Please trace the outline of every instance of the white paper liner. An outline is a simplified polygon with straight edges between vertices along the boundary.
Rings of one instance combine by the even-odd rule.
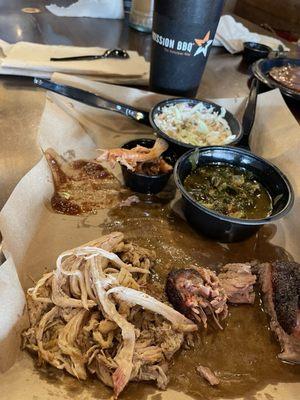
[[[53,191],[51,174],[44,157],[40,162],[27,173],[16,187],[0,214],[0,227],[4,240],[4,250],[7,260],[0,268],[0,372],[7,371],[0,376],[1,396],[2,400],[32,399],[32,392],[39,399],[67,398],[66,388],[58,388],[44,379],[34,371],[32,360],[23,352],[19,353],[20,334],[27,316],[22,317],[22,312],[25,305],[23,289],[32,286],[32,280],[39,278],[48,266],[53,265],[58,254],[101,235],[99,225],[106,217],[106,210],[94,216],[71,217],[52,213],[49,207],[49,200]],[[111,112],[92,108],[54,94],[48,94],[39,132],[39,141],[42,150],[51,147],[67,158],[90,158],[94,156],[96,147],[115,147],[130,139],[152,134],[151,128],[143,126]],[[294,208],[291,213],[276,224],[277,230],[272,239],[272,243],[285,248],[296,260],[300,260],[300,251],[298,243],[300,232],[299,222],[300,206],[299,196],[300,192],[300,165],[297,158],[300,153],[300,127],[286,106],[279,91],[274,90],[258,96],[257,114],[251,141],[252,150],[273,162],[287,175],[294,187],[296,200]],[[94,83],[76,78],[72,84],[85,88],[93,87],[95,92],[126,103],[148,109],[164,97],[135,89],[121,88],[102,83]],[[273,387],[269,386],[263,390],[277,395],[273,398],[280,399],[285,394],[289,400],[295,398],[300,385],[296,384],[277,385],[278,390],[274,392]],[[223,99],[215,101],[235,113],[241,114],[245,99]],[[61,82],[69,81],[71,77],[58,74],[55,79]],[[164,399],[173,398],[174,392],[169,390],[162,395]],[[83,388],[84,398],[88,400],[93,397],[89,391]],[[180,399],[189,398],[180,394]]]

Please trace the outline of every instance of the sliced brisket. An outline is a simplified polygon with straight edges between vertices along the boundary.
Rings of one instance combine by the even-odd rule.
[[[276,335],[280,343],[282,351],[278,357],[286,362],[296,363],[300,363],[300,280],[300,265],[294,262],[281,261],[279,262],[262,264],[258,266],[258,273],[263,295],[264,306],[267,312],[271,316],[270,326],[272,330]]]

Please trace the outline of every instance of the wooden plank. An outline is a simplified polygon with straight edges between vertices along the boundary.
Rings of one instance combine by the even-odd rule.
[[[276,29],[286,30],[288,31],[300,33],[300,0],[285,0],[284,2],[281,0],[240,0],[237,4],[235,12],[239,15],[252,21],[259,24],[264,23],[268,24]]]

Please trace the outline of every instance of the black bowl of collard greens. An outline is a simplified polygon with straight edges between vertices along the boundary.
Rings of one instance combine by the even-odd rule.
[[[207,236],[223,242],[229,242],[242,241],[255,233],[263,225],[274,221],[286,215],[292,207],[294,200],[293,190],[287,178],[277,167],[264,159],[253,154],[246,150],[234,147],[210,146],[188,151],[178,159],[174,169],[174,176],[175,182],[182,195],[184,213],[187,220],[195,229]],[[213,183],[213,187],[208,188],[202,184],[207,184],[207,176],[203,177],[200,185],[192,189],[187,184],[191,178],[203,171],[213,170],[214,168],[218,171],[225,169],[234,171],[234,180],[243,180],[238,189],[230,184],[225,184],[218,177],[209,178],[209,184]],[[252,202],[254,197],[260,198],[262,194],[258,191],[259,186],[268,194],[270,203],[270,211],[264,216],[257,217],[256,208],[257,204]],[[233,206],[242,207],[243,203],[234,205],[234,197],[239,196],[239,189],[242,193],[241,198],[246,199],[250,217],[244,213],[242,208],[237,210]],[[226,207],[221,208],[220,203],[210,201],[215,194],[214,190],[216,187],[223,191],[220,199],[225,202]]]

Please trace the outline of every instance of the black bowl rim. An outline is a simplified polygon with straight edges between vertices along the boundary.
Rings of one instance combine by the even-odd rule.
[[[183,154],[177,161],[174,167],[174,180],[177,187],[185,198],[195,206],[206,213],[223,221],[243,225],[262,225],[278,219],[286,215],[291,209],[294,203],[294,191],[288,179],[282,171],[272,163],[259,156],[256,155],[247,150],[235,147],[211,146],[205,146],[207,147],[198,148],[191,150]],[[271,166],[284,182],[288,190],[289,196],[288,200],[284,208],[277,213],[261,219],[242,219],[226,216],[220,213],[208,209],[197,202],[194,199],[185,189],[179,177],[178,169],[182,161],[189,157],[194,151],[204,152],[208,150],[210,151],[215,150],[220,150],[230,152],[236,152],[241,154],[245,154],[270,166]]]
[[[163,177],[171,175],[173,173],[174,167],[173,170],[167,173],[162,173],[158,175],[149,175],[138,173],[129,169],[124,165],[121,165],[122,170],[124,168],[125,168],[131,173],[142,178],[147,179],[160,179]],[[141,141],[150,140],[155,142],[155,139],[149,138],[136,138],[138,139],[133,139],[128,141],[124,143],[121,147],[124,148],[124,146],[132,142],[135,142],[141,140]]]
[[[255,77],[270,88],[275,89],[273,88],[278,88],[283,94],[292,98],[299,101],[300,99],[300,94],[296,91],[283,85],[269,77],[268,73],[272,67],[276,67],[278,62],[284,65],[289,64],[299,66],[300,59],[289,58],[287,57],[277,57],[279,58],[267,59],[262,59],[258,60],[251,65],[251,70]],[[269,68],[267,72],[263,72],[263,68],[265,63],[274,63],[274,65]]]
[[[160,107],[164,105],[172,102],[177,103],[187,102],[198,103],[203,103],[215,107],[220,108],[220,107],[224,108],[229,115],[236,121],[238,127],[238,131],[234,140],[224,146],[224,147],[238,143],[241,139],[243,135],[242,127],[240,122],[230,111],[223,107],[213,102],[201,99],[194,99],[181,97],[179,98],[170,98],[162,101],[154,105],[151,109],[149,113],[149,119],[152,127],[157,133],[160,136],[166,140],[180,147],[183,147],[187,149],[194,149],[200,147],[198,146],[187,143],[182,142],[170,137],[157,126],[154,120],[155,111]],[[209,146],[204,146],[207,147]]]
[[[243,42],[244,48],[245,50],[245,48],[251,51],[260,52],[264,52],[266,51],[271,52],[274,50],[269,46],[258,42],[248,41],[247,42]],[[258,48],[254,48],[250,46],[253,45],[253,44],[259,47],[261,47],[261,49]]]

